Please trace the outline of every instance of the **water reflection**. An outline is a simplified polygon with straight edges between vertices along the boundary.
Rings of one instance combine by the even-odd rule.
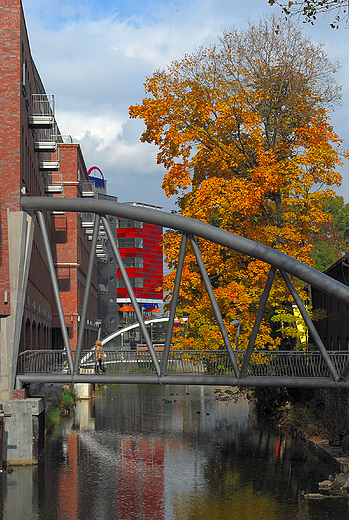
[[[263,425],[257,424],[252,405],[242,395],[238,402],[216,402],[213,389],[208,387],[174,387],[119,385],[101,389],[93,401],[82,401],[77,404],[74,417],[66,422],[59,433],[49,444],[38,466],[33,468],[16,468],[12,475],[2,475],[1,519],[87,520],[91,519],[146,520],[250,520],[298,519],[303,520],[343,520],[348,518],[349,510],[345,499],[327,499],[321,502],[309,501],[300,498],[300,491],[311,492],[317,491],[317,482],[328,476],[328,468],[320,465],[301,447],[288,438],[279,435]]]

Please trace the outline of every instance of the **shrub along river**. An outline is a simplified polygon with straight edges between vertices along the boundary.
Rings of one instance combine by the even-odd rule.
[[[330,469],[316,460],[304,446],[257,420],[253,405],[235,389],[225,392],[223,401],[219,401],[214,388],[208,387],[180,386],[117,385],[98,389],[94,400],[78,402],[72,417],[65,422],[47,444],[45,452],[37,467],[15,467],[12,474],[2,474],[0,519],[9,520],[101,520],[105,519],[130,520],[311,520],[348,520],[349,508],[346,498],[311,500],[302,498],[302,490],[306,493],[317,492],[317,483],[328,477]]]

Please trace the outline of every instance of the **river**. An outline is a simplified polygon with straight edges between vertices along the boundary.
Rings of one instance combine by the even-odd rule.
[[[329,468],[316,461],[304,447],[257,420],[253,405],[244,396],[234,389],[232,394],[224,393],[224,401],[217,400],[218,391],[211,387],[131,385],[115,385],[99,389],[94,400],[78,402],[73,417],[65,421],[57,433],[47,444],[45,452],[37,467],[16,467],[12,474],[2,474],[2,491],[0,497],[0,520],[249,520],[349,520],[349,507],[346,499],[307,500],[301,497],[301,492],[317,492],[317,482],[328,477]]]

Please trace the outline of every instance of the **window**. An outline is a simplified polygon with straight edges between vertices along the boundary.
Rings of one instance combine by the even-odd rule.
[[[132,237],[134,238],[123,238],[117,239],[117,247],[120,248],[143,248],[143,239],[136,237]]]
[[[109,282],[115,282],[115,276],[110,276],[109,280],[111,281]]]
[[[132,258],[128,257],[127,258],[123,258],[123,262],[126,268],[143,268],[143,258],[131,257]]]
[[[143,288],[143,279],[141,278],[135,277],[137,278],[129,278],[131,285],[134,288]],[[125,288],[125,284],[123,279],[117,279],[117,288]]]
[[[110,317],[110,321],[109,319],[110,323],[114,323],[115,321],[115,317]]]
[[[143,227],[143,222],[141,222],[133,220],[123,218],[119,218],[118,220],[117,218],[117,228],[138,228],[142,229]]]
[[[115,303],[115,298],[113,297],[112,296],[109,300],[110,303]]]
[[[115,263],[115,258],[114,257],[110,257],[109,260],[110,263]]]

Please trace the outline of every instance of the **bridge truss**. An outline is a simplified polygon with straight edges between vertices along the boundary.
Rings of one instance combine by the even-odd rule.
[[[36,212],[43,238],[65,347],[63,351],[28,351],[20,355],[17,368],[17,381],[21,383],[41,382],[146,383],[175,384],[201,384],[216,385],[349,388],[349,351],[328,352],[321,339],[291,279],[291,275],[349,305],[349,288],[307,265],[274,249],[199,221],[153,209],[108,201],[66,198],[26,197],[21,199],[22,210]],[[143,353],[106,350],[107,373],[102,375],[95,374],[92,366],[93,352],[81,352],[94,259],[92,254],[89,259],[76,351],[71,350],[49,241],[43,211],[86,212],[95,214],[91,250],[95,250],[100,220],[102,221],[137,318],[148,352]],[[163,353],[156,352],[150,338],[114,237],[109,226],[107,216],[121,217],[173,229],[182,233],[182,237]],[[197,242],[197,236],[270,264],[270,268],[246,351],[235,350],[231,344]],[[224,342],[225,351],[171,351],[170,348],[184,260],[188,239],[190,242]],[[300,352],[256,351],[254,347],[275,274],[278,269],[304,320],[318,351],[309,353]]]

